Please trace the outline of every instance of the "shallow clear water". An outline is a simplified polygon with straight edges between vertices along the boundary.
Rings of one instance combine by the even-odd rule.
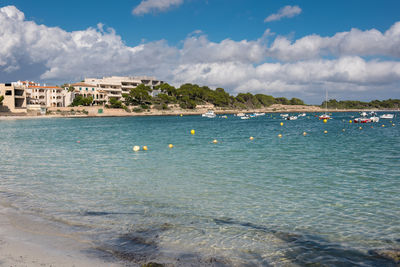
[[[99,248],[124,259],[139,263],[151,260],[179,265],[264,266],[287,266],[320,263],[327,265],[360,265],[364,266],[389,265],[394,262],[375,255],[374,251],[400,249],[400,123],[396,117],[393,121],[394,125],[387,120],[371,124],[349,124],[348,120],[356,113],[336,113],[326,125],[312,115],[293,121],[284,121],[276,114],[244,120],[235,117],[208,119],[199,116],[161,117],[47,119],[0,121],[0,145],[1,165],[0,198],[13,203],[15,208],[61,225],[74,234],[91,241]],[[149,151],[132,152],[133,145],[148,145]],[[190,134],[191,129],[197,130],[195,135]],[[171,142],[175,148],[167,148]],[[211,142],[217,138],[217,145]]]

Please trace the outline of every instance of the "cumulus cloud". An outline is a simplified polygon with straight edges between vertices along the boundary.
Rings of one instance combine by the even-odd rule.
[[[287,61],[294,61],[325,56],[338,56],[349,55],[372,56],[383,56],[400,58],[400,22],[396,22],[390,29],[383,33],[375,29],[363,31],[356,29],[352,29],[348,32],[340,32],[331,37],[322,37],[318,35],[312,35],[306,36],[293,42],[285,37],[280,36],[275,39],[269,50],[269,55],[277,59]]]
[[[69,32],[57,27],[49,27],[26,20],[24,14],[14,6],[0,7],[0,81],[10,81],[21,79],[29,79],[51,83],[75,82],[85,77],[100,77],[110,75],[153,75],[171,84],[178,85],[189,82],[214,87],[222,87],[232,93],[247,92],[271,94],[277,96],[305,97],[306,101],[321,100],[322,90],[327,88],[331,94],[343,98],[363,92],[363,96],[378,92],[376,98],[385,95],[399,98],[400,74],[400,22],[393,24],[385,33],[374,29],[363,31],[355,29],[328,37],[310,35],[293,41],[281,36],[276,36],[268,30],[258,39],[237,41],[226,39],[219,42],[212,42],[201,31],[190,35],[178,46],[171,46],[165,40],[143,43],[137,46],[128,46],[114,30],[99,23],[96,27],[78,31]]]
[[[265,22],[277,21],[283,18],[290,18],[300,14],[302,11],[302,9],[298,6],[293,6],[287,5],[279,10],[278,13],[272,14],[265,18],[264,21]]]
[[[170,7],[174,6],[178,6],[182,4],[184,0],[142,0],[140,4],[136,7],[133,9],[132,14],[137,15],[141,15],[146,14],[152,12],[162,12],[168,10]]]

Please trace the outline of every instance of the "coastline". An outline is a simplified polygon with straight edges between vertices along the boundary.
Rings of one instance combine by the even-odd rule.
[[[325,110],[318,106],[285,105],[275,104],[267,108],[257,109],[245,109],[247,110],[217,108],[211,105],[200,105],[195,109],[192,110],[188,109],[182,109],[176,106],[174,106],[167,110],[150,109],[142,112],[128,112],[123,109],[114,109],[104,108],[100,106],[92,106],[53,108],[48,109],[52,114],[41,115],[31,114],[24,114],[0,113],[0,120],[32,119],[51,118],[77,118],[100,117],[129,117],[152,116],[183,116],[200,115],[211,109],[218,115],[226,114],[249,113],[261,112],[266,113],[318,113],[327,112],[331,113],[338,112],[355,112],[366,111],[359,109],[331,109]],[[377,110],[380,111],[390,111],[388,110]],[[99,113],[99,109],[101,109],[102,113]]]

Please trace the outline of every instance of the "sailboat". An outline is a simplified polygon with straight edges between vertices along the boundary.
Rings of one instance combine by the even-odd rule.
[[[330,116],[330,114],[329,116],[327,110],[328,94],[326,89],[326,93],[325,108],[325,114],[320,115],[319,118],[320,120],[327,119],[327,120],[332,118]]]

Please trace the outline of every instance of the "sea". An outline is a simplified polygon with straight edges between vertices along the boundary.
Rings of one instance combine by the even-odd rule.
[[[360,124],[350,123],[359,113],[332,113],[332,119],[325,123],[312,113],[291,121],[284,120],[278,113],[243,120],[233,115],[211,119],[197,116],[112,117],[92,118],[52,118],[0,121],[0,200],[18,213],[27,214],[37,221],[56,226],[62,233],[88,245],[88,252],[111,261],[116,260],[135,266],[150,262],[162,263],[168,266],[398,266],[400,247],[400,113],[396,111],[394,120],[382,119],[377,123]],[[141,146],[140,151],[133,151],[133,146]]]

